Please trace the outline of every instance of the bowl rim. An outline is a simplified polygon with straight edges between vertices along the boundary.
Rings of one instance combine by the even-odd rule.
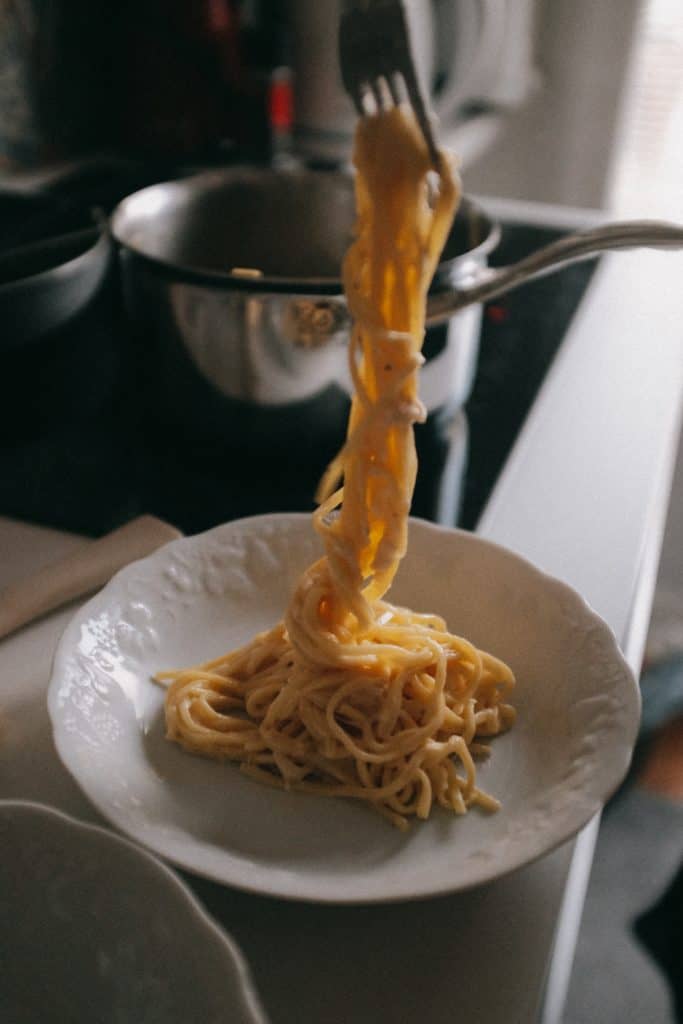
[[[248,963],[238,944],[222,927],[209,912],[175,870],[150,849],[104,825],[84,821],[57,807],[34,800],[21,798],[1,798],[0,803],[0,823],[8,812],[19,812],[20,816],[49,820],[76,834],[84,834],[102,844],[124,851],[133,860],[138,859],[170,889],[211,942],[225,954],[233,969],[236,985],[244,1002],[244,1007],[251,1015],[254,1024],[267,1024],[267,1019],[261,1006]]]

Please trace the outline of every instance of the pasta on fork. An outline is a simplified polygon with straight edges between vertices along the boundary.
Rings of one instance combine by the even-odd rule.
[[[407,546],[409,514],[417,467],[412,425],[426,417],[417,392],[427,293],[459,199],[459,183],[449,155],[439,152],[439,170],[434,172],[425,141],[410,108],[402,105],[364,118],[358,124],[355,144],[357,232],[343,265],[344,287],[354,324],[348,355],[354,390],[345,445],[322,478],[314,521],[326,553],[301,576],[282,621],[240,649],[193,668],[158,673],[157,679],[169,682],[165,700],[167,737],[193,753],[239,761],[244,772],[272,786],[364,801],[404,829],[412,817],[427,818],[435,804],[462,815],[474,804],[495,811],[499,803],[477,786],[475,758],[488,753],[487,739],[511,727],[515,713],[507,698],[516,681],[509,666],[452,633],[438,615],[414,612],[387,602],[386,596]]]

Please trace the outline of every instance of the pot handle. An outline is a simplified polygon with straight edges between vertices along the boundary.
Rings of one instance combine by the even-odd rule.
[[[606,250],[626,249],[640,246],[656,248],[683,248],[683,226],[668,222],[644,220],[619,222],[569,235],[541,248],[514,264],[500,268],[482,267],[474,270],[469,284],[430,295],[428,300],[426,324],[430,327],[446,322],[454,313],[471,304],[486,301],[513,289],[526,282],[557,271],[574,262],[595,256]]]

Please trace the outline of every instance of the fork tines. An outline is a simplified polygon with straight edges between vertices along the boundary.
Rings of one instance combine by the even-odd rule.
[[[397,105],[407,96],[425,139],[433,166],[438,166],[438,154],[432,129],[431,121],[417,77],[410,49],[407,20],[402,0],[366,0],[363,4],[357,1],[342,14],[339,29],[339,44],[340,64],[343,83],[360,116],[384,109],[393,104]]]

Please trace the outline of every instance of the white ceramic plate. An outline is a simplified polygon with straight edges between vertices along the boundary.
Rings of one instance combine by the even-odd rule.
[[[216,926],[173,872],[135,845],[103,829],[81,823],[43,805],[21,801],[0,801],[0,945],[2,964],[0,975],[0,1003],[3,1020],[21,1024],[42,1020],[108,1024],[125,1021],[153,1024],[182,1024],[196,1020],[208,1024],[265,1024],[245,963],[236,945]]]
[[[369,902],[420,897],[474,886],[525,864],[572,835],[595,814],[626,773],[639,720],[639,691],[610,631],[575,592],[508,551],[467,533],[412,520],[408,552],[390,595],[395,602],[444,615],[452,629],[508,661],[517,675],[517,723],[511,732],[494,740],[492,758],[479,766],[479,783],[503,802],[503,810],[493,816],[474,810],[460,819],[441,811],[402,834],[369,808],[353,802],[273,790],[242,775],[237,766],[193,757],[164,739],[163,692],[149,678],[161,668],[187,665],[222,654],[280,619],[298,574],[318,556],[320,546],[307,516],[291,514],[247,518],[171,544],[119,573],[104,590],[79,611],[60,641],[48,696],[58,754],[90,799],[116,826],[173,862],[205,876],[249,890],[296,899],[331,902]]]

